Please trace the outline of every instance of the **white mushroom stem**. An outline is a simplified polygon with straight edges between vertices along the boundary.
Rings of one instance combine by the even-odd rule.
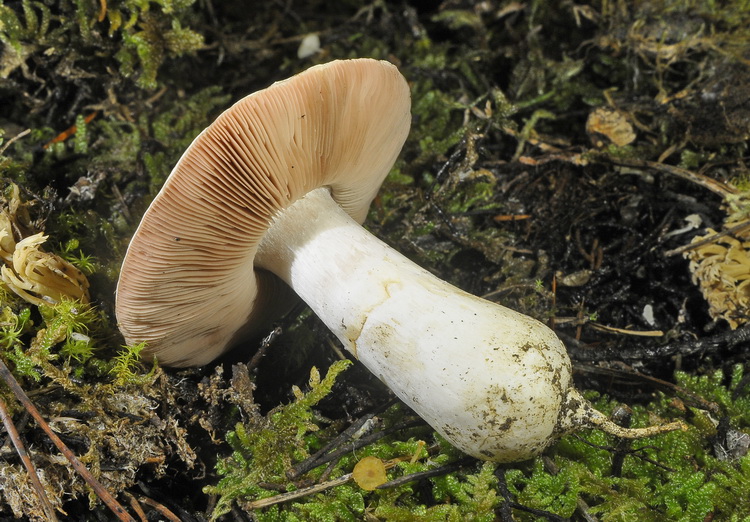
[[[465,292],[433,276],[364,230],[333,201],[327,189],[317,189],[295,203],[276,218],[258,249],[255,265],[272,271],[294,289],[344,345],[347,350],[383,381],[394,393],[455,446],[476,457],[498,461],[518,461],[539,453],[557,436],[582,425],[607,424],[571,387],[571,366],[565,348],[552,331],[534,319]]]

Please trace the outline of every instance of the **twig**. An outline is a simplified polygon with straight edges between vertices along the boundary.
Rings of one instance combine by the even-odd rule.
[[[125,496],[129,501],[131,507],[138,517],[140,518],[141,522],[148,522],[147,516],[141,507],[134,495],[128,492],[125,492]]]
[[[0,155],[2,155],[7,149],[10,145],[19,139],[27,135],[31,132],[31,129],[26,129],[18,134],[12,138],[0,148]]]
[[[305,468],[312,464],[314,464],[309,470],[337,459],[343,455],[372,443],[394,432],[422,424],[425,422],[421,419],[415,419],[400,422],[384,430],[370,434],[345,445],[313,462],[309,462],[305,466]]]
[[[47,149],[54,144],[63,142],[78,132],[77,125],[72,125],[44,145],[43,149]],[[85,124],[89,123],[98,115],[98,111],[94,111],[86,116],[84,119]]]
[[[353,436],[369,421],[392,404],[394,400],[388,402],[377,410],[365,415],[354,422],[347,428],[337,436],[326,444],[319,450],[308,458],[298,464],[287,473],[287,477],[292,480],[325,463],[322,459],[325,454],[342,444]]]
[[[59,450],[66,458],[75,470],[85,481],[108,508],[116,515],[119,520],[129,522],[135,522],[135,520],[109,492],[91,473],[50,427],[25,393],[3,361],[0,358],[0,375],[6,383],[18,400],[31,415]]]
[[[399,486],[406,483],[447,474],[457,470],[476,460],[476,459],[469,457],[465,457],[455,462],[434,469],[407,475],[398,478],[384,483],[376,487],[376,489],[387,489]]]
[[[348,473],[336,479],[290,492],[247,503],[242,507],[248,510],[254,510],[285,502],[323,491],[346,483],[352,479],[352,473]]]
[[[579,496],[577,499],[577,508],[583,517],[586,522],[599,522],[598,518],[591,514],[589,505],[581,498]]]
[[[162,516],[166,517],[168,521],[175,522],[181,522],[180,518],[176,515],[164,505],[148,497],[140,496],[139,501],[145,504],[150,506],[159,512]]]
[[[586,324],[597,330],[609,333],[637,336],[646,337],[660,337],[664,335],[664,332],[660,330],[638,330],[626,329],[609,326],[592,321],[590,321]]]
[[[610,160],[614,163],[621,166],[639,168],[648,168],[686,180],[701,186],[725,198],[729,195],[736,194],[737,189],[712,178],[678,167],[662,163],[650,161],[630,159],[627,160],[619,158]]]
[[[573,337],[564,335],[562,332],[558,332],[568,347],[570,353],[575,362],[594,362],[610,360],[630,361],[635,360],[641,361],[646,359],[653,360],[662,360],[667,357],[677,355],[689,356],[699,352],[710,353],[715,353],[720,349],[729,349],[740,344],[750,341],[750,325],[746,325],[738,329],[720,333],[710,337],[689,341],[677,342],[656,346],[635,347],[631,350],[626,350],[604,346],[600,346],[595,350],[586,349],[584,344],[576,341]]]
[[[713,413],[717,413],[719,406],[714,402],[708,401],[699,395],[673,383],[632,370],[627,371],[614,368],[605,368],[598,366],[592,366],[584,364],[575,363],[573,366],[575,372],[580,372],[607,377],[610,381],[610,386],[619,384],[624,381],[637,382],[643,382],[657,390],[674,395],[679,395],[688,404]]]
[[[282,327],[276,327],[263,339],[259,348],[248,363],[248,372],[252,371],[259,366],[262,359],[265,355],[268,349],[275,340],[282,332]]]
[[[342,485],[353,479],[353,473],[348,473],[338,478],[297,490],[250,502],[241,507],[249,511],[262,508],[300,498],[327,490],[334,487]],[[464,465],[469,461],[474,459],[467,458],[452,464],[425,472],[412,474],[378,486],[377,489],[383,489],[420,479],[444,474],[448,473]]]
[[[0,416],[10,439],[14,446],[26,469],[33,488],[42,506],[44,512],[48,520],[54,522],[58,520],[54,509],[47,497],[43,486],[38,476],[34,465],[30,458],[8,411],[5,403],[0,397]]]
[[[731,234],[744,232],[746,229],[750,228],[750,221],[744,221],[744,222],[717,233],[711,235],[700,240],[665,252],[664,256],[671,256],[684,253],[685,252],[696,249],[707,244],[714,242],[720,238]]]
[[[506,470],[502,465],[495,469],[495,475],[498,480],[498,490],[504,501],[501,504],[499,508],[499,516],[501,522],[513,522],[512,509],[511,505],[513,501],[512,496],[507,486],[507,482],[505,476]]]

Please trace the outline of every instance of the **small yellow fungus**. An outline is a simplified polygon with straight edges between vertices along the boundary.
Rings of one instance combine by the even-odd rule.
[[[352,477],[359,487],[367,491],[372,491],[387,481],[385,463],[380,459],[373,456],[367,456],[360,460],[355,466],[352,473]]]

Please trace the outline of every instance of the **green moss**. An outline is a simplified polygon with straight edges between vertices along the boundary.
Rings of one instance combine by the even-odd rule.
[[[495,191],[496,183],[495,179],[490,172],[464,173],[469,178],[460,184],[457,191],[451,191],[449,195],[441,199],[441,205],[443,205],[445,210],[451,214],[458,214],[465,213],[471,210],[489,210],[499,207],[497,203],[493,201],[493,196]]]
[[[40,307],[39,311],[44,326],[35,328],[30,307],[24,307],[14,311],[6,296],[3,300],[3,310],[0,319],[0,355],[10,362],[13,372],[21,378],[40,382],[49,364],[60,356],[70,365],[73,360],[77,364],[84,364],[94,355],[95,347],[93,340],[88,335],[89,331],[98,327],[99,316],[94,309],[89,306],[78,302],[65,300],[53,306]]]
[[[115,384],[119,386],[124,386],[130,384],[140,384],[151,378],[151,374],[144,375],[142,370],[141,353],[145,347],[145,343],[140,343],[133,345],[125,345],[113,359],[109,372]],[[151,372],[155,371],[156,365]]]
[[[430,79],[416,83],[412,89],[412,111],[419,124],[412,134],[410,138],[418,140],[421,155],[415,161],[422,162],[431,157],[445,155],[450,148],[458,143],[464,134],[464,129],[452,123],[453,118],[459,115],[457,111],[463,107],[439,89],[436,88]]]
[[[750,455],[727,459],[710,441],[716,434],[716,425],[711,423],[712,430],[706,430],[706,420],[712,416],[714,424],[718,419],[706,412],[697,409],[692,417],[690,429],[647,439],[633,441],[623,462],[621,475],[612,476],[614,444],[610,437],[598,431],[592,431],[583,438],[565,437],[554,450],[555,465],[561,470],[558,474],[549,473],[536,463],[531,473],[515,471],[511,474],[514,490],[526,504],[567,516],[564,508],[552,506],[551,497],[542,492],[558,483],[557,478],[564,473],[566,486],[587,502],[592,513],[606,515],[607,520],[669,520],[682,521],[701,520],[710,515],[716,520],[741,520],[750,515],[747,489]],[[689,376],[678,372],[676,379],[685,389],[719,405],[722,415],[726,415],[733,430],[747,430],[749,425],[747,394],[738,394],[738,386],[745,372],[741,366],[735,366],[728,384],[720,371],[706,376]],[[633,425],[641,426],[658,421],[656,416],[671,417],[675,412],[671,399],[664,397],[652,405],[634,407]],[[603,411],[611,411],[615,403],[600,400],[595,404]]]
[[[366,507],[362,492],[357,486],[345,485],[328,494],[315,495],[311,502],[303,503],[294,503],[292,507],[294,513],[287,512],[282,519],[303,521],[330,522],[356,522],[364,517]]]
[[[141,16],[141,21],[138,25],[139,31],[126,30],[123,35],[123,46],[115,56],[120,63],[120,70],[124,77],[134,76],[140,65],[140,70],[136,78],[136,84],[145,89],[153,89],[158,85],[157,74],[159,69],[167,57],[177,57],[195,52],[204,46],[203,36],[191,29],[183,27],[178,19],[171,17],[171,28],[167,29],[166,24],[167,18],[159,18],[149,13],[144,12]],[[174,12],[174,5],[163,11],[168,15]]]
[[[16,53],[17,57],[23,56],[29,50],[25,50],[22,41],[27,40],[31,43],[42,44],[46,42],[50,25],[51,13],[49,7],[39,1],[22,0],[21,5],[21,14],[4,5],[0,5],[0,40],[5,43]],[[15,58],[10,58],[12,64]]]
[[[138,86],[149,90],[158,85],[157,73],[166,58],[174,58],[193,53],[204,46],[203,36],[193,29],[184,26],[183,21],[195,0],[174,1],[166,0],[116,0],[102,3],[77,0],[55,4],[53,11],[45,2],[24,0],[14,8],[0,4],[0,40],[12,50],[12,55],[4,60],[0,77],[6,77],[18,68],[25,70],[27,61],[32,57],[41,57],[45,55],[66,55],[70,69],[76,69],[76,62],[90,62],[103,56],[116,58],[120,64],[120,73],[126,77],[134,77]],[[99,33],[107,26],[108,40],[103,39]],[[122,45],[112,45],[115,41]]]
[[[708,375],[692,375],[682,372],[677,372],[674,377],[678,385],[682,386],[719,405],[723,414],[727,415],[732,425],[738,428],[750,428],[750,394],[744,393],[739,387],[747,371],[740,365],[735,365],[729,377],[729,382],[725,383],[727,376],[721,371],[715,371]]]
[[[572,466],[563,468],[560,473],[554,474],[548,473],[540,460],[536,460],[533,464],[531,471],[525,473],[518,469],[509,470],[506,474],[506,479],[510,492],[514,494],[519,503],[530,508],[552,512],[566,518],[571,517],[576,509],[578,498],[581,492],[581,486],[577,470]]]
[[[315,421],[314,406],[330,393],[337,376],[349,366],[350,361],[339,361],[331,366],[322,380],[316,368],[311,369],[308,392],[303,392],[297,388],[293,389],[296,400],[289,404],[273,409],[265,418],[255,417],[248,424],[240,423],[235,426],[235,430],[227,434],[227,441],[233,450],[232,455],[217,464],[217,471],[223,477],[217,485],[205,488],[206,493],[219,495],[219,499],[212,515],[213,520],[229,511],[233,503],[239,499],[267,497],[271,493],[260,486],[262,482],[287,483],[286,473],[294,462],[298,462],[310,455],[309,445],[319,427]]]
[[[718,520],[740,520],[750,515],[744,508],[750,469],[750,455],[729,461],[715,457],[709,439],[694,426],[688,430],[632,442],[625,455],[621,473],[614,476],[612,469],[616,442],[607,434],[593,429],[579,437],[567,436],[551,451],[554,473],[540,459],[508,468],[504,476],[514,501],[531,508],[570,518],[578,508],[580,499],[588,504],[590,513],[604,516],[606,520],[699,520],[711,514]],[[257,513],[261,520],[357,520],[364,504],[369,506],[375,516],[388,520],[493,520],[500,501],[494,463],[484,463],[474,472],[453,472],[429,479],[433,500],[428,504],[421,500],[414,482],[365,494],[348,485]],[[279,422],[293,410],[284,407],[268,417],[270,424],[285,433],[285,456],[271,455],[279,440],[277,435],[258,431],[250,432],[241,424],[229,440],[236,452],[223,465],[230,474],[221,482],[230,491],[242,484],[244,495],[259,498],[273,494],[256,485],[262,479],[286,483],[284,472],[292,463],[309,454],[319,442],[309,436],[310,403],[301,407],[301,419]],[[743,424],[748,410],[741,399],[731,399],[744,374],[742,367],[736,367],[727,386],[718,374],[701,378],[678,378],[686,389],[718,403],[728,411],[742,412],[733,422]],[[339,476],[365,456],[372,455],[382,459],[415,454],[419,447],[418,439],[403,441],[386,438],[342,458],[332,470],[331,477]],[[456,459],[456,451],[443,445],[427,459],[405,460],[388,472],[389,479],[428,470]],[[633,426],[642,426],[658,421],[655,416],[669,417],[676,413],[672,399],[663,397],[652,405],[634,407]],[[604,411],[611,411],[617,404],[601,398],[596,405]],[[530,513],[517,511],[518,520],[536,520]],[[269,458],[257,461],[251,449],[269,454]],[[272,444],[258,443],[263,439],[277,440]],[[306,401],[305,395],[297,393],[298,401]]]

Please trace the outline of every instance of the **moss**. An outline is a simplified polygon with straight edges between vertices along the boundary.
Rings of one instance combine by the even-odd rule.
[[[749,456],[728,460],[715,457],[709,439],[693,426],[687,432],[673,432],[659,437],[633,442],[626,450],[621,474],[612,475],[613,458],[618,451],[610,436],[593,430],[582,437],[566,437],[551,451],[552,467],[540,459],[506,469],[504,478],[514,501],[526,507],[570,518],[584,500],[591,514],[606,515],[607,520],[695,520],[711,515],[717,520],[741,519],[750,515],[739,508],[737,491],[747,491]],[[255,512],[259,520],[357,520],[362,514],[362,506],[366,504],[375,516],[390,520],[494,520],[496,509],[501,502],[496,475],[497,465],[486,462],[472,471],[451,472],[429,479],[432,501],[428,504],[420,500],[416,483],[409,483],[368,493],[347,484],[285,505]],[[249,485],[264,476],[266,480],[285,482],[283,471],[299,458],[310,453],[318,443],[316,439],[299,437],[309,430],[304,426],[293,434],[296,443],[286,442],[297,454],[285,459],[274,458],[260,467],[247,448],[260,448],[251,441],[252,434],[243,429],[230,435],[235,452],[230,461],[235,470],[242,454],[252,460],[243,460],[246,471],[233,480],[245,485],[244,493],[259,499],[272,493]],[[747,408],[742,399],[728,400],[740,384],[745,371],[737,366],[727,387],[719,374],[701,378],[677,377],[687,390],[719,404],[728,412],[743,412],[740,417],[729,416],[732,426],[747,427]],[[418,454],[421,442],[413,438],[407,441],[385,438],[342,458],[329,472],[331,478],[338,477],[366,455],[385,459]],[[433,469],[456,458],[455,450],[442,446],[427,459],[405,459],[387,473],[389,479]],[[673,399],[664,397],[651,405],[634,408],[633,426],[654,423],[654,415],[674,415]],[[596,405],[604,411],[610,411],[617,404],[602,397]],[[519,511],[515,513],[519,520],[536,520],[529,512]],[[300,452],[302,440],[309,448]],[[284,417],[288,412],[282,409],[277,412]],[[275,471],[259,475],[261,469]],[[696,464],[703,470],[696,474]]]
[[[565,518],[571,517],[576,509],[579,496],[581,492],[581,486],[579,478],[574,467],[566,467],[557,474],[552,474],[546,471],[541,460],[536,460],[533,464],[531,471],[525,473],[518,469],[510,470],[506,473],[506,478],[510,492],[514,494],[518,502],[525,506],[554,513]]]
[[[80,326],[69,312],[31,307],[0,290],[0,354],[29,389],[37,389],[48,417],[65,417],[78,406],[98,420],[79,419],[66,432],[94,469],[108,469],[115,492],[142,481],[169,470],[177,478],[191,459],[181,428],[202,429],[177,416],[190,394],[177,395],[167,376],[138,362],[137,347],[121,349],[112,314],[114,286],[129,235],[186,145],[229,101],[318,61],[364,55],[396,61],[411,83],[414,106],[413,130],[401,160],[373,208],[368,226],[432,269],[475,293],[493,292],[535,316],[594,307],[592,284],[543,293],[534,281],[550,281],[552,270],[578,269],[575,232],[609,216],[585,206],[596,190],[607,191],[617,161],[633,158],[671,163],[745,187],[748,175],[743,170],[748,129],[746,57],[749,39],[746,2],[649,1],[576,4],[543,2],[489,4],[452,2],[449,9],[377,1],[361,11],[358,2],[296,4],[281,13],[274,4],[249,11],[238,3],[182,0],[19,1],[0,4],[0,38],[6,50],[0,62],[3,145],[27,127],[32,131],[0,152],[0,177],[23,185],[33,202],[32,218],[50,234],[49,247],[91,277],[95,316]],[[568,436],[543,459],[511,467],[505,474],[514,502],[570,517],[576,499],[584,499],[593,513],[606,520],[728,520],[746,518],[747,456],[719,459],[727,422],[736,437],[748,431],[747,394],[740,386],[744,368],[730,374],[675,374],[675,381],[718,403],[720,414],[687,407],[691,430],[633,444],[618,474],[612,465],[617,442],[596,431],[584,435],[587,442]],[[394,520],[491,520],[501,503],[493,465],[470,465],[457,472],[366,494],[350,484],[256,514],[260,520],[358,520],[371,514]],[[247,421],[232,431],[236,448],[260,447],[263,466],[280,485],[294,489],[283,473],[290,463],[316,450],[338,427],[319,418],[310,404],[298,411],[305,420],[284,424],[284,440],[294,441],[271,459],[271,435]],[[402,462],[388,471],[390,479],[435,468],[460,457],[424,426],[365,447],[332,466],[331,477],[346,474],[363,454],[388,459],[413,455],[420,439],[430,445],[431,457]],[[622,110],[639,135],[630,147],[590,151],[584,115],[602,105]],[[711,203],[702,195],[659,179],[607,195],[611,201],[678,192],[709,220]],[[299,33],[320,30],[322,52],[306,61],[293,58]],[[649,414],[667,417],[683,414],[664,397],[648,407],[635,408],[634,423],[650,424]],[[633,225],[663,231],[685,208],[674,205],[671,216],[640,214]],[[246,484],[241,463],[254,462],[254,454],[238,451],[236,463],[227,456],[224,478]],[[667,295],[665,316],[693,314],[692,296]],[[72,477],[52,467],[48,471],[70,498],[86,494]],[[725,361],[694,356],[682,362],[691,371]],[[674,324],[674,336],[705,336],[703,328]],[[523,214],[534,211],[527,221],[500,223],[492,219],[499,214]],[[625,280],[611,292],[634,310]],[[382,416],[388,426],[408,414],[396,408]],[[744,199],[730,203],[739,220],[748,213]],[[629,313],[616,307],[609,316],[631,325]],[[593,282],[607,282],[609,266],[593,272]],[[650,250],[638,240],[627,237],[628,251]],[[540,235],[556,236],[557,245],[536,246]],[[246,487],[253,498],[272,494],[271,489]],[[261,427],[290,418],[292,409],[280,418],[257,420]],[[77,132],[43,148],[73,124]],[[195,388],[200,377],[184,377],[184,390]],[[319,331],[310,330],[311,345],[323,345]],[[666,374],[673,363],[661,360],[657,373]],[[557,201],[567,201],[566,211],[553,213]],[[27,429],[35,448],[47,447]],[[287,380],[278,366],[271,381]],[[317,469],[304,479],[317,480],[324,471]],[[518,520],[539,518],[516,510]],[[609,410],[615,405],[603,398],[598,405]],[[346,408],[357,408],[357,399],[349,397]],[[95,106],[99,116],[86,122]]]
[[[157,75],[159,69],[167,57],[178,57],[184,54],[192,53],[200,49],[204,46],[203,36],[188,28],[183,28],[178,19],[171,19],[171,29],[166,29],[164,19],[159,19],[147,13],[142,16],[138,31],[123,33],[123,41],[124,45],[114,57],[120,62],[120,70],[124,77],[134,76],[140,65],[140,69],[136,77],[136,84],[145,89],[153,89],[158,86]]]
[[[513,471],[509,483],[526,505],[549,510],[567,517],[572,506],[554,508],[554,497],[545,493],[561,481],[560,475],[565,475],[566,489],[587,501],[593,514],[604,514],[613,520],[699,520],[711,515],[716,520],[742,519],[749,516],[746,499],[737,497],[735,492],[743,491],[748,478],[746,471],[750,461],[750,455],[727,459],[710,444],[711,434],[705,431],[704,419],[713,415],[697,410],[689,430],[633,442],[626,455],[621,476],[612,476],[613,445],[608,436],[600,432],[592,432],[583,439],[567,437],[554,449],[555,463],[561,471],[554,475],[536,463],[532,473]],[[721,371],[702,377],[679,374],[675,377],[686,389],[718,404],[734,429],[748,430],[746,396],[733,397],[746,370],[736,365],[727,386]],[[673,399],[664,397],[650,406],[634,408],[633,425],[645,425],[653,421],[655,415],[673,415]],[[596,405],[603,411],[610,411],[615,404],[601,399]]]
[[[80,0],[59,3],[52,8],[39,1],[23,0],[18,11],[8,6],[0,6],[0,38],[15,54],[5,61],[2,77],[6,77],[17,68],[26,69],[26,62],[47,55],[65,55],[72,68],[76,68],[76,62],[90,61],[94,56],[109,55],[119,60],[121,73],[126,77],[134,76],[139,87],[152,90],[157,84],[157,72],[167,57],[177,57],[194,52],[203,47],[203,36],[192,29],[184,26],[181,21],[194,2],[124,0],[99,3]],[[117,36],[123,45],[118,49],[110,43]],[[110,41],[104,40],[100,33],[106,25]]]
[[[428,158],[445,155],[449,149],[458,143],[463,136],[465,131],[461,126],[457,128],[453,121],[463,107],[454,100],[450,99],[442,90],[435,88],[432,80],[426,80],[415,84],[412,90],[412,97],[414,101],[412,111],[419,124],[418,128],[412,134],[410,139],[418,140],[420,155],[415,161],[418,163],[423,162]]]
[[[113,357],[109,373],[112,377],[114,384],[122,386],[143,383],[151,379],[157,368],[156,361],[151,371],[148,375],[142,373],[141,353],[145,347],[145,343],[138,343],[140,344],[124,346],[117,355]]]
[[[212,515],[215,519],[228,512],[237,500],[252,498],[262,498],[270,494],[261,486],[263,482],[287,482],[285,474],[293,465],[310,455],[309,443],[315,440],[314,434],[320,429],[316,422],[313,407],[330,393],[337,376],[349,365],[349,361],[339,361],[331,366],[323,380],[315,367],[310,372],[309,391],[303,393],[298,387],[293,390],[295,399],[292,403],[274,409],[263,419],[255,411],[247,412],[255,416],[247,423],[239,423],[227,436],[227,441],[233,450],[232,456],[217,463],[217,471],[223,477],[216,486],[206,487],[206,493],[219,495],[219,499]]]
[[[711,515],[716,520],[740,520],[750,515],[743,506],[749,505],[744,497],[750,477],[750,456],[728,459],[716,456],[710,440],[698,427],[700,423],[695,415],[689,430],[633,442],[624,446],[602,432],[593,430],[583,435],[565,437],[550,453],[550,460],[539,459],[505,468],[503,475],[513,500],[524,507],[571,518],[584,500],[591,515],[602,515],[608,520],[699,520]],[[485,463],[472,470],[454,471],[429,479],[432,500],[428,503],[421,501],[417,483],[409,483],[368,493],[346,485],[296,501],[289,505],[256,512],[260,520],[303,520],[307,517],[323,520],[357,520],[364,502],[375,516],[388,520],[494,520],[496,510],[501,502],[495,464]],[[745,371],[737,365],[727,385],[720,374],[702,377],[677,376],[687,391],[718,403],[734,428],[748,429],[745,398],[735,397]],[[417,438],[407,441],[385,438],[341,459],[332,470],[331,477],[339,476],[366,455],[384,459],[417,454],[420,443]],[[389,479],[429,470],[456,459],[455,450],[442,446],[427,459],[406,459],[388,472]],[[655,422],[654,416],[669,417],[675,415],[674,398],[663,397],[654,403],[633,408],[633,426],[645,425]],[[595,404],[604,411],[611,411],[618,404],[601,397]],[[621,471],[613,475],[613,463],[621,451],[624,458]],[[518,520],[537,520],[529,511],[513,511]],[[270,493],[258,490],[253,493],[261,497]],[[273,476],[284,479],[277,469]],[[742,413],[736,418],[731,411]]]

